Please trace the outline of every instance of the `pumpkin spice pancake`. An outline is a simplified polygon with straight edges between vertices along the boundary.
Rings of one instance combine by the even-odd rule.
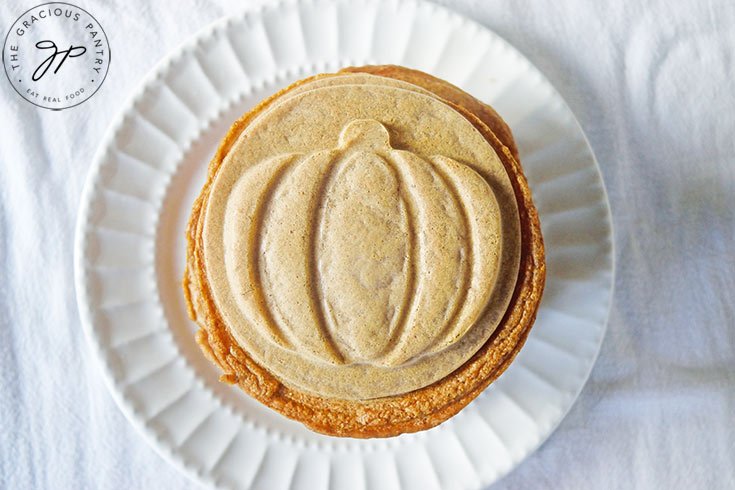
[[[191,317],[201,326],[196,339],[207,357],[224,371],[221,380],[236,385],[266,405],[316,431],[336,436],[384,437],[431,428],[457,413],[505,370],[523,344],[535,318],[545,279],[544,251],[539,222],[509,129],[493,110],[452,85],[417,71],[395,66],[367,66],[301,80],[264,101],[232,125],[210,165],[206,184],[194,205],[187,232],[188,247],[184,289]]]

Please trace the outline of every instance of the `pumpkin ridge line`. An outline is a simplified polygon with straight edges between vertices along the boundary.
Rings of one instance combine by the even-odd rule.
[[[433,169],[446,188],[459,212],[466,235],[466,242],[468,258],[463,268],[462,280],[458,295],[454,298],[455,302],[453,309],[446,322],[431,342],[427,344],[420,354],[425,354],[442,341],[446,340],[444,337],[451,329],[452,324],[460,315],[468,297],[474,269],[475,244],[473,242],[473,231],[468,216],[468,212],[464,201],[461,197],[456,184],[439,165],[434,164]],[[433,164],[433,160],[437,156],[432,156],[427,160]]]
[[[324,313],[325,324],[336,344],[343,348],[344,358],[352,362],[372,364],[372,361],[361,359],[360,354],[340,332],[336,318],[333,312],[334,307],[324,290],[323,283],[322,263],[319,259],[320,252],[319,247],[315,244],[313,250],[314,261],[317,265],[315,276],[319,276],[319,280],[315,281],[315,288]],[[339,180],[350,167],[355,164],[354,159],[359,155],[367,151],[354,146],[354,139],[345,144],[340,143],[341,156],[334,164],[334,169],[325,179],[324,203],[329,200],[328,196],[332,193]],[[317,231],[313,240],[325,243],[328,232],[327,205],[318,207],[315,227]],[[379,353],[370,359],[378,359],[384,351],[389,350],[391,346],[390,337],[392,330],[405,314],[408,293],[404,292],[402,302],[396,309],[397,313],[388,332],[387,340]],[[400,177],[382,155],[380,151],[374,151],[373,153],[393,176],[400,189]],[[404,200],[399,193],[399,204],[407,223],[403,223],[410,233],[410,222]],[[405,270],[405,286],[410,288],[410,252],[408,257],[404,256]],[[378,209],[364,203],[370,209]],[[410,250],[410,243],[407,243],[406,249]]]
[[[405,208],[407,232],[407,243],[406,247],[408,258],[407,274],[404,297],[401,303],[400,315],[393,328],[389,333],[389,340],[385,348],[378,354],[377,359],[381,360],[385,359],[400,341],[408,325],[408,318],[419,295],[417,280],[417,269],[421,252],[415,224],[419,214],[411,207],[417,207],[417,198],[408,189],[403,172],[398,169],[399,165],[391,159],[397,154],[397,150],[390,148],[386,154],[378,154],[394,175],[398,183],[398,188],[401,204]]]
[[[410,310],[410,304],[414,294],[412,293],[416,284],[416,258],[418,254],[417,241],[415,235],[415,226],[407,204],[405,197],[401,191],[403,187],[399,179],[399,201],[401,206],[405,213],[407,234],[406,253],[407,257],[406,264],[406,280],[404,297],[400,307],[399,316],[396,321],[394,329],[402,324],[405,326]],[[393,347],[394,338],[392,330],[389,334],[388,348]],[[385,160],[392,173],[397,171]]]
[[[276,337],[283,341],[288,349],[293,350],[295,342],[292,334],[278,324],[263,291],[263,283],[262,278],[264,273],[260,253],[263,248],[263,236],[264,216],[273,198],[276,189],[288,173],[289,169],[303,160],[303,154],[296,153],[288,156],[291,161],[284,164],[279,168],[268,182],[259,197],[254,214],[255,221],[249,241],[249,255],[250,271],[256,303],[261,306],[261,312],[266,324]]]
[[[345,355],[339,348],[328,325],[327,317],[322,303],[324,295],[322,290],[317,259],[317,247],[321,232],[324,212],[319,203],[324,202],[327,191],[331,183],[339,173],[337,169],[344,166],[343,162],[347,159],[345,155],[339,153],[333,149],[326,173],[322,178],[317,190],[309,205],[311,206],[309,225],[306,229],[309,234],[308,243],[308,251],[309,255],[308,262],[307,289],[316,319],[316,325],[326,346],[340,363],[346,363]]]
[[[346,353],[340,348],[340,352],[345,359],[352,353],[349,344],[340,333],[337,327],[337,323],[332,312],[332,308],[323,290],[322,276],[320,272],[317,241],[324,241],[326,225],[325,206],[316,206],[316,210],[312,220],[312,226],[313,234],[310,245],[310,256],[315,268],[310,268],[310,274],[314,277],[313,286],[315,299],[314,303],[321,307],[321,315],[323,323],[323,330],[328,331],[330,337],[335,344],[335,348],[339,345],[350,353]],[[318,199],[319,202],[326,202],[326,198],[347,166],[347,162],[353,155],[342,153],[331,165],[330,169],[323,180],[323,184],[320,190],[321,194]]]

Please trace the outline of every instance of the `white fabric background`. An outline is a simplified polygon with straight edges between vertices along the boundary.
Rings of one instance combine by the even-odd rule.
[[[635,488],[735,488],[735,4],[730,0],[697,1],[635,0],[617,2],[574,0],[554,2],[446,0],[442,2],[490,27],[531,59],[559,90],[581,122],[598,157],[610,197],[615,227],[617,282],[608,333],[591,378],[571,412],[544,445],[494,488],[624,489]],[[122,101],[156,62],[199,28],[239,7],[235,2],[196,0],[169,2],[74,0],[92,13],[107,31],[113,54],[108,78],[97,95],[79,107],[59,112],[38,109],[20,98],[3,78],[0,82],[0,488],[197,488],[155,453],[124,418],[104,386],[79,324],[73,280],[73,234],[81,189],[97,143]],[[0,1],[0,28],[4,36],[14,19],[41,0]]]

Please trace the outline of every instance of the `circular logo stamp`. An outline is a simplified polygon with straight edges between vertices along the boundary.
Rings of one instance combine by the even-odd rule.
[[[63,2],[53,2],[39,5],[25,12],[13,24],[5,39],[2,56],[4,68],[9,81],[13,87],[23,98],[37,106],[54,110],[60,110],[76,106],[90,98],[101,86],[107,74],[110,61],[110,51],[107,36],[95,18],[82,8]]]

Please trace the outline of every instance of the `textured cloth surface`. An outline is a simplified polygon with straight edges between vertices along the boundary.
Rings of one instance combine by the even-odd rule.
[[[579,119],[597,155],[610,197],[616,236],[616,287],[609,327],[596,367],[575,406],[544,445],[493,488],[735,488],[735,53],[735,5],[730,1],[589,1],[539,2],[448,0],[440,2],[485,24],[517,47],[551,80]],[[105,28],[114,54],[106,82],[90,102],[59,113],[40,109],[21,99],[4,79],[0,81],[0,340],[0,488],[198,488],[162,459],[124,418],[105,387],[80,326],[73,282],[73,245],[75,220],[83,183],[97,144],[115,112],[144,74],[163,56],[198,29],[240,6],[228,1],[183,0],[174,5],[137,0],[111,3],[87,0],[78,4],[92,13]],[[12,0],[0,2],[0,27],[4,36],[14,19],[37,2]]]

